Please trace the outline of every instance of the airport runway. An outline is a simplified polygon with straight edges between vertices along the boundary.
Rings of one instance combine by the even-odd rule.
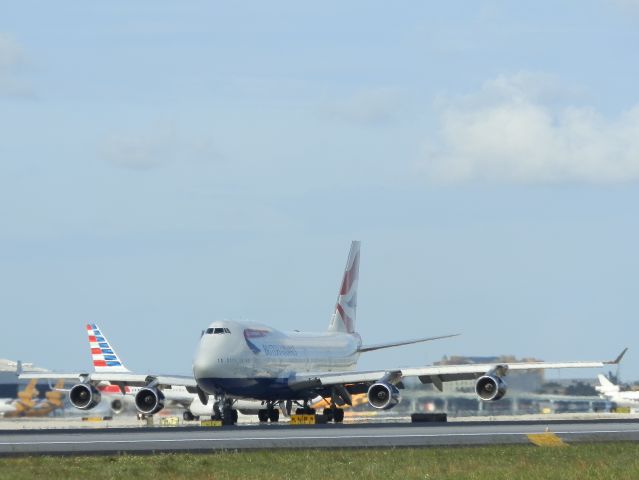
[[[0,433],[0,455],[43,454],[106,454],[172,452],[206,452],[226,450],[289,448],[347,448],[519,444],[535,443],[539,441],[551,444],[556,443],[623,441],[639,441],[639,422],[635,420],[607,421],[521,422],[459,422],[444,424],[424,423],[296,426],[288,425],[269,425],[259,426],[132,428],[87,430],[34,430],[4,431]]]

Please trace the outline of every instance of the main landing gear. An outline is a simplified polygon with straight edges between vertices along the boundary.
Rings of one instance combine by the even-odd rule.
[[[261,423],[264,423],[269,421],[272,423],[277,423],[279,420],[279,410],[275,408],[275,404],[269,403],[266,409],[262,409],[258,410],[258,418]]]
[[[327,422],[331,422],[332,421],[336,423],[342,423],[344,419],[344,410],[335,406],[331,406],[330,408],[325,408],[323,412]]]
[[[344,410],[336,406],[333,402],[330,407],[324,409],[323,414],[326,422],[332,422],[339,423],[343,422],[344,416]],[[316,415],[316,410],[308,406],[308,401],[305,401],[302,408],[297,408],[295,412],[297,416],[298,415]]]

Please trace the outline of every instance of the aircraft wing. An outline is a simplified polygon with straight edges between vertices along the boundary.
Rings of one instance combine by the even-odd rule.
[[[107,382],[122,386],[142,386],[153,385],[161,388],[175,386],[182,386],[195,389],[197,385],[193,376],[157,375],[152,375],[129,373],[121,373],[115,372],[111,373],[101,372],[79,373],[63,373],[47,372],[45,373],[23,373],[19,375],[19,379],[66,380],[87,383],[97,384],[103,382]]]
[[[572,368],[596,368],[619,363],[627,350],[626,348],[614,360],[608,361],[535,362],[503,362],[497,363],[475,364],[429,366],[371,371],[353,372],[332,372],[315,374],[299,375],[289,380],[289,386],[294,389],[315,389],[320,390],[324,387],[345,386],[349,391],[356,392],[363,391],[362,387],[366,387],[371,384],[380,381],[396,384],[406,377],[418,377],[423,384],[431,383],[441,391],[445,382],[476,379],[484,375],[493,373],[499,376],[505,376],[508,371],[527,370]]]

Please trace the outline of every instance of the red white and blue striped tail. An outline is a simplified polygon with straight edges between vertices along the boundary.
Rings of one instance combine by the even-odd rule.
[[[92,359],[94,368],[96,372],[130,372],[125,367],[117,354],[99,328],[96,324],[87,324],[86,326]]]
[[[346,265],[340,290],[338,296],[334,313],[333,313],[329,327],[329,331],[355,333],[355,327],[357,300],[357,291],[359,270],[360,248],[360,241],[353,241],[351,247]]]

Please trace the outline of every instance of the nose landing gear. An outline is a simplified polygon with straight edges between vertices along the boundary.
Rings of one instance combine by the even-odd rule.
[[[214,413],[211,417],[212,420],[221,420],[223,425],[236,425],[238,418],[238,414],[237,410],[233,408],[233,404],[232,400],[228,400],[224,398],[219,398],[214,404],[213,409],[213,413]]]

